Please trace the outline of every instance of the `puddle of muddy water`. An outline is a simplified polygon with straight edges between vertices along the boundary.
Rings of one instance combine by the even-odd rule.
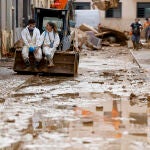
[[[88,145],[88,147],[95,147],[96,150],[102,148],[107,150],[111,147],[116,150],[123,149],[129,149],[134,146],[133,150],[137,148],[140,142],[146,143],[150,142],[150,136],[148,132],[150,124],[150,115],[148,113],[150,108],[146,103],[143,105],[130,105],[130,102],[126,96],[126,99],[122,99],[117,95],[113,95],[101,93],[93,93],[77,93],[71,94],[67,93],[62,95],[58,95],[57,100],[54,104],[50,111],[39,110],[33,114],[32,123],[34,131],[38,133],[39,137],[44,133],[48,134],[46,140],[50,142],[49,144],[58,143],[57,138],[61,138],[59,142],[61,143],[65,142],[69,144],[71,143],[71,148],[77,149],[77,148],[82,149]],[[62,96],[66,98],[72,98],[72,103],[66,101],[61,104],[59,100]],[[57,137],[51,141],[52,137],[54,133],[57,133]],[[99,143],[94,142],[99,138]],[[65,134],[65,136],[61,137],[62,134]],[[85,103],[84,99],[88,99]],[[77,98],[81,100],[79,102]],[[103,99],[107,98],[107,100]],[[137,142],[135,145],[135,141]]]

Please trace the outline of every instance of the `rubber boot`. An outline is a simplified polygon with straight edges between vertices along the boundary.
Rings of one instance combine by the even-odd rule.
[[[39,66],[40,62],[36,61],[35,60],[34,67],[34,71],[37,72],[39,71]]]
[[[136,49],[136,44],[133,40],[133,49]]]
[[[48,67],[53,67],[54,66],[53,59],[50,55],[46,55],[48,62],[49,62]]]
[[[47,55],[44,57],[45,63],[46,64],[41,70],[42,73],[47,73],[48,71],[48,67],[47,69],[48,64],[48,60],[50,57],[50,55]]]
[[[136,50],[140,49],[139,48],[139,44],[140,43],[136,42]]]
[[[48,67],[54,67],[53,59],[50,59],[49,62]]]
[[[25,66],[26,66],[24,70],[25,71],[30,71],[31,70],[30,63],[29,59],[26,59],[25,62]]]

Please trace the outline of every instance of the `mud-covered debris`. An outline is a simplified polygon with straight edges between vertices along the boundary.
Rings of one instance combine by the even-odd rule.
[[[89,141],[83,141],[83,144],[88,144],[92,142]]]
[[[127,87],[124,85],[121,87],[124,89]]]
[[[138,98],[140,102],[146,102],[146,98],[147,97],[141,96]]]
[[[4,98],[0,98],[0,103],[4,103],[5,101],[5,99]]]
[[[138,96],[137,96],[133,93],[131,93],[129,98],[130,100],[130,105],[132,106],[138,104],[138,98],[137,100]]]
[[[107,88],[110,90],[112,90],[112,87]]]
[[[104,27],[101,27],[101,32],[99,32],[102,34],[95,34],[97,35],[95,36],[99,37],[103,39],[102,46],[103,44],[105,45],[109,44],[107,45],[109,45],[110,47],[112,43],[115,44],[111,46],[113,46],[115,46],[126,45],[127,43],[128,38],[127,37],[124,32],[120,31],[119,30],[108,27],[105,26],[106,27],[102,26]],[[106,33],[104,34],[101,33]],[[107,44],[106,43],[107,41]]]
[[[92,83],[99,84],[104,84],[104,82],[102,81],[92,81]]]
[[[134,93],[131,93],[129,99],[130,97],[130,101],[131,100],[135,98],[137,98],[137,97]]]
[[[103,76],[114,76],[114,73],[110,72],[103,72]]]
[[[84,118],[82,122],[83,125],[86,126],[93,126],[93,122],[92,118]]]
[[[147,96],[147,101],[149,101],[150,103],[150,95]]]
[[[15,123],[15,119],[11,118],[9,118],[5,120],[7,121],[5,122],[10,123]]]
[[[96,111],[103,111],[103,106],[98,106],[97,104],[96,109]]]
[[[92,31],[96,34],[98,34],[98,31],[91,26],[90,26],[86,24],[81,24],[83,25],[80,25],[79,29],[83,31]]]
[[[95,36],[93,31],[88,31],[86,32],[87,36],[87,40],[86,43],[87,41],[86,46],[87,46],[91,48],[92,49],[97,49],[98,50],[102,48],[101,42],[103,41],[99,38],[98,38]]]

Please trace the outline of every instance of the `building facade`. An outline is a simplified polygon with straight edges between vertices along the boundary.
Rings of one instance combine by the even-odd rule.
[[[55,0],[0,0],[0,58],[2,53],[4,54],[8,52],[10,47],[12,47],[15,41],[17,41],[20,37],[20,33],[23,27],[26,26],[28,19],[32,18],[34,15],[34,7],[38,7],[49,8],[51,3]],[[130,25],[134,20],[135,18],[139,18],[143,23],[146,17],[150,17],[150,0],[120,0],[120,2],[118,8],[113,8],[106,11],[99,11],[100,15],[100,22],[105,26],[109,26],[113,28],[118,29],[122,31],[127,30],[129,30],[130,26]],[[80,10],[88,10],[92,9],[92,0],[75,0],[75,9]]]
[[[121,30],[121,31],[128,30],[130,29],[130,25],[133,21],[134,23],[135,18],[138,18],[142,21],[140,22],[144,22],[144,21],[146,17],[150,17],[150,0],[120,0],[118,8],[112,8],[106,11],[104,11],[100,10],[100,18],[101,22],[104,26],[108,26],[113,28]],[[92,1],[90,0],[77,0],[75,1],[76,5],[76,9],[92,9]]]
[[[9,50],[18,39],[20,39],[20,34],[23,27],[27,25],[28,20],[34,16],[34,7],[40,7],[49,8],[51,1],[52,0],[0,0],[0,59],[3,53],[4,54],[5,54],[9,52]]]
[[[142,23],[144,22],[146,17],[150,17],[150,0],[120,0],[119,7],[114,9],[110,9],[106,11],[100,11],[101,21],[103,25],[110,26],[110,24],[112,28],[114,28],[119,29],[123,31],[125,30],[129,30],[130,29],[130,25],[133,21],[134,23],[135,18],[139,18]]]

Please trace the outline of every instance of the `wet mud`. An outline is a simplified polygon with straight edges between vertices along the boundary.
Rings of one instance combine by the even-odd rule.
[[[90,150],[125,150],[150,149],[150,137],[149,133],[150,127],[150,86],[149,77],[142,68],[139,68],[132,60],[132,59],[124,46],[123,48],[108,49],[104,51],[94,51],[96,52],[84,51],[81,54],[81,58],[79,68],[79,75],[76,77],[68,77],[42,76],[38,75],[34,76],[20,76],[10,72],[11,78],[4,79],[3,83],[11,85],[6,88],[5,85],[2,91],[6,91],[3,97],[0,97],[0,116],[1,120],[0,127],[0,149],[5,148],[5,149],[34,150],[81,150],[85,149]]]

